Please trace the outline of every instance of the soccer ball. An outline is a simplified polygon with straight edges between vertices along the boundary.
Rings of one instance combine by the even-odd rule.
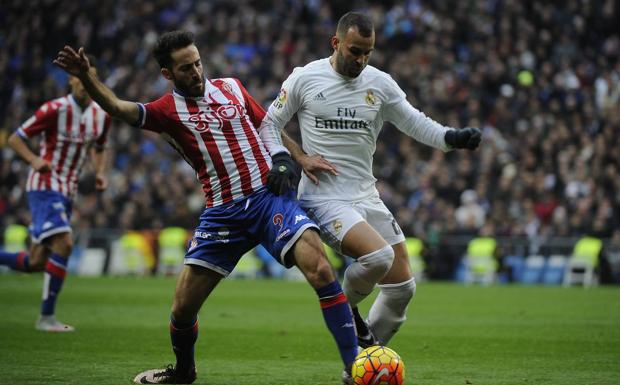
[[[403,385],[405,373],[404,368],[404,364],[400,357],[396,352],[389,348],[384,346],[372,346],[360,352],[352,365],[352,370],[351,374],[355,385]]]

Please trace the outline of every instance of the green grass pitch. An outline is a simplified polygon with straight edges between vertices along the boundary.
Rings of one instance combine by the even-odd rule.
[[[528,384],[620,385],[620,289],[607,287],[588,289],[576,288],[507,286],[469,287],[456,284],[421,283],[405,324],[390,346],[402,356],[406,366],[406,385],[479,385]],[[57,308],[58,318],[77,327],[76,333],[50,334],[35,331],[33,325],[38,312],[42,280],[41,275],[22,275],[0,274],[0,384],[129,384],[137,372],[173,362],[167,327],[175,280],[171,278],[68,278]],[[226,280],[218,287],[201,311],[197,354],[198,384],[223,385],[340,385],[341,366],[336,348],[324,325],[314,292],[304,282]]]

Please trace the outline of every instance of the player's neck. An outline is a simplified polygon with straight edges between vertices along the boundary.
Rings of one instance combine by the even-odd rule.
[[[72,96],[74,100],[78,105],[79,107],[83,109],[87,108],[90,104],[92,100],[92,99],[88,97],[80,98],[76,97],[73,93]]]
[[[329,63],[333,70],[337,73],[341,75],[337,68],[336,63],[336,59],[335,57],[336,53],[334,52],[329,58]]]

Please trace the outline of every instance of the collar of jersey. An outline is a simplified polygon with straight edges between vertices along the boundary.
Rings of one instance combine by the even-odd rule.
[[[185,98],[197,100],[201,100],[205,97],[203,96],[205,95],[197,97],[189,96],[184,95],[181,91],[176,88],[173,88],[173,94]]]
[[[327,65],[330,69],[332,73],[339,77],[339,78],[348,82],[354,82],[358,80],[361,76],[365,69],[356,77],[349,77],[345,75],[343,75],[339,73],[335,70],[330,62],[329,56],[326,60]]]
[[[82,108],[79,103],[75,100],[74,96],[70,93],[68,96],[69,99],[74,108],[77,107],[79,111],[84,111],[88,109],[93,102],[91,98],[91,101],[86,107]]]

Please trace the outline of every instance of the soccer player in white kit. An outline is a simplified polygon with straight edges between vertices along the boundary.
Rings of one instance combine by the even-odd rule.
[[[371,20],[362,13],[348,12],[339,21],[336,33],[330,41],[334,51],[331,57],[315,61],[294,70],[283,84],[279,95],[271,105],[262,124],[262,129],[268,129],[275,139],[283,133],[284,144],[304,170],[298,192],[301,205],[320,226],[322,239],[336,250],[357,260],[345,270],[343,289],[353,308],[360,346],[387,344],[405,320],[407,307],[415,292],[416,286],[408,260],[403,233],[390,212],[380,199],[372,172],[372,161],[378,135],[385,121],[391,122],[407,135],[427,145],[446,151],[456,148],[476,149],[481,139],[481,133],[477,128],[452,129],[435,122],[413,107],[406,99],[405,94],[390,75],[367,64],[374,48],[375,36]],[[296,112],[299,120],[303,149],[281,130]],[[356,305],[372,292],[377,283],[381,291],[370,309],[367,322],[360,315]]]

